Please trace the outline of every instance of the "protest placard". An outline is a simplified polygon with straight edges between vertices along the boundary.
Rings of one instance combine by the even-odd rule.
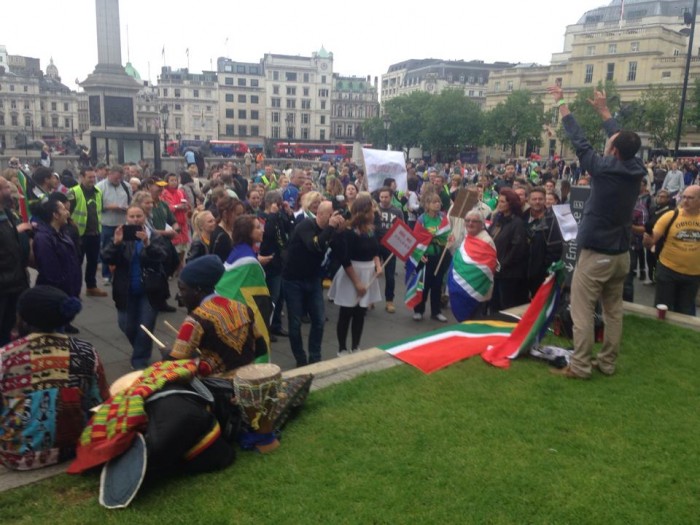
[[[392,226],[383,237],[380,243],[400,259],[405,262],[417,245],[418,241],[411,230],[406,223],[401,220],[395,220]]]
[[[363,148],[362,151],[364,159],[368,189],[371,193],[383,187],[385,178],[391,178],[395,179],[398,191],[407,191],[407,173],[404,155],[402,151],[388,151]]]

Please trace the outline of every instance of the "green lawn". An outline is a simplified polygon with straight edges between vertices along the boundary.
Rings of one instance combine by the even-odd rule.
[[[97,502],[98,476],[70,477],[66,475],[0,495],[0,523],[152,523],[156,524],[203,523],[331,523],[596,523],[696,523],[700,514],[700,455],[698,449],[700,422],[700,334],[652,320],[630,317],[625,320],[624,342],[617,375],[608,378],[596,373],[590,381],[567,380],[548,374],[546,364],[522,359],[506,371],[489,367],[478,356],[428,376],[408,366],[397,367],[311,394],[303,414],[285,430],[281,448],[268,456],[242,452],[233,468],[215,474],[173,479],[143,490],[128,510],[104,511]]]

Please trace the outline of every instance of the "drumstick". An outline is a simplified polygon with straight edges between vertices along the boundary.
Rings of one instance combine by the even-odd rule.
[[[164,320],[164,325],[171,330],[177,335],[179,333],[177,329],[171,324],[166,320]]]
[[[141,323],[140,327],[153,341],[155,343],[160,347],[158,348],[165,349],[166,345],[164,344],[157,338],[142,324]]]

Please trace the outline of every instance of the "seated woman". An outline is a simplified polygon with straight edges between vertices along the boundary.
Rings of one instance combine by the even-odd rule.
[[[0,394],[3,402],[0,411],[0,463],[13,470],[37,469],[73,458],[78,439],[91,414],[90,409],[110,397],[102,365],[93,346],[88,342],[61,334],[57,331],[73,320],[82,307],[79,300],[52,286],[39,285],[22,293],[18,301],[19,332],[23,337],[0,349]]]

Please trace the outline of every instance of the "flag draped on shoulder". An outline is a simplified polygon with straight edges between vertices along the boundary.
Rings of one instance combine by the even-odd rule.
[[[503,368],[509,367],[510,360],[516,358],[523,352],[527,352],[532,345],[540,341],[544,336],[556,313],[565,276],[562,261],[556,261],[549,269],[549,274],[536,293],[527,309],[510,336],[507,340],[483,353],[482,358],[487,362],[495,366]]]
[[[406,274],[405,278],[406,290],[406,294],[405,303],[408,308],[412,309],[422,302],[425,277],[425,266],[421,260],[434,238],[449,233],[451,230],[449,219],[445,213],[435,233],[433,233],[425,227],[421,221],[417,221],[414,227],[413,234],[418,242],[408,259],[406,265]]]
[[[266,283],[264,270],[258,261],[251,247],[247,245],[237,245],[232,252],[224,266],[225,271],[214,290],[223,297],[244,303],[250,307],[254,314],[254,320],[256,327],[265,341],[267,349],[267,354],[256,357],[256,363],[269,362],[270,335],[269,330],[269,322],[272,311],[272,303],[268,287]]]
[[[379,347],[399,359],[419,369],[425,373],[431,373],[461,360],[483,353],[488,347],[502,343],[510,334],[516,325],[514,322],[484,320],[482,321],[470,321],[448,327]]]
[[[482,231],[476,236],[467,235],[460,248],[456,252],[448,276],[447,282],[451,308],[456,319],[460,322],[470,319],[480,304],[490,299],[493,291],[494,277],[498,261],[495,245],[487,231]]]

